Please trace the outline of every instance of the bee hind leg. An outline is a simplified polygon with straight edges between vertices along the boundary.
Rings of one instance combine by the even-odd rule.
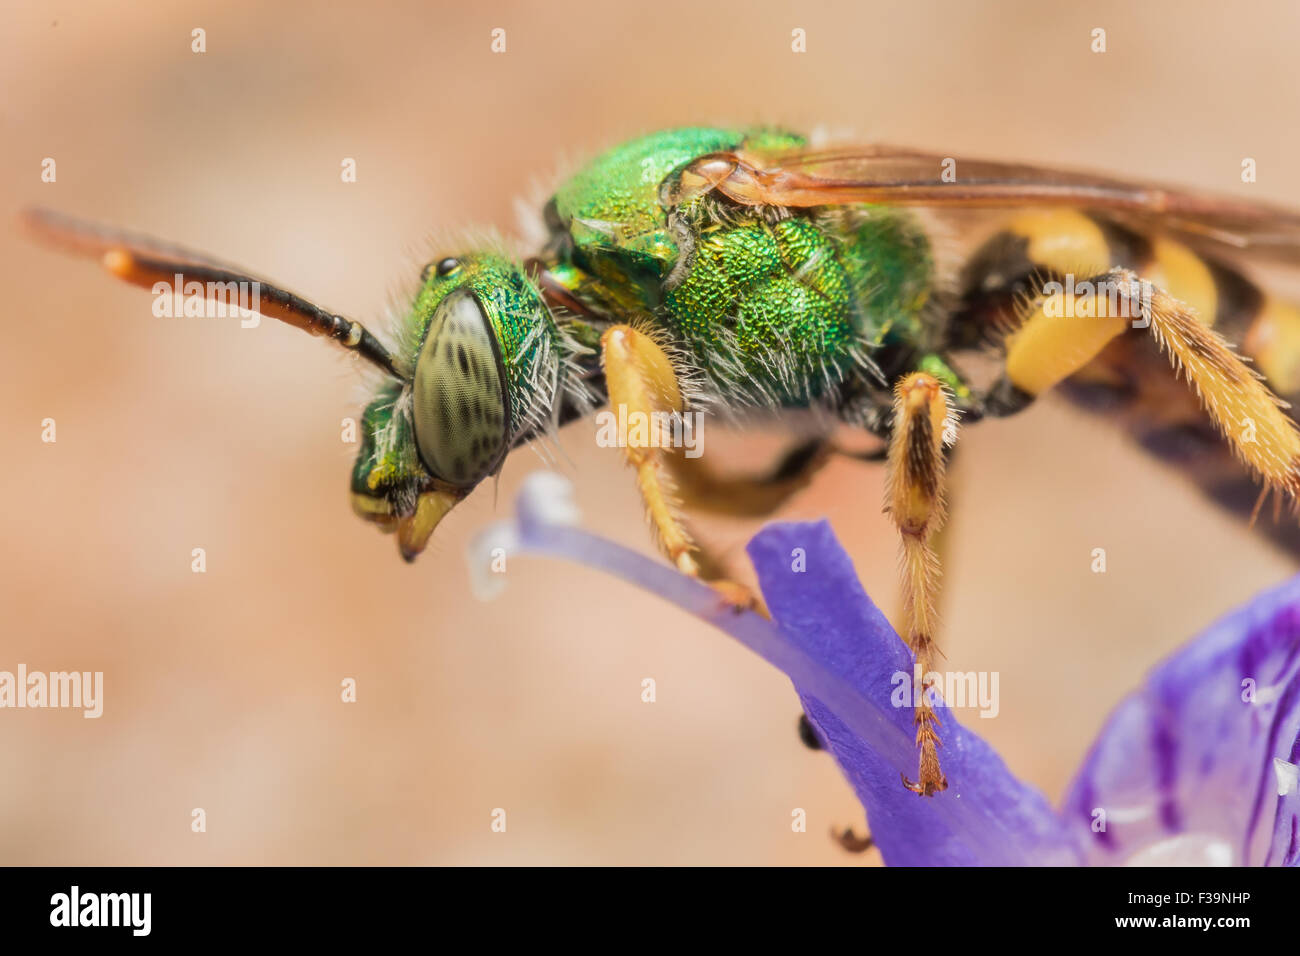
[[[1293,501],[1300,490],[1300,432],[1284,410],[1284,404],[1216,331],[1204,322],[1193,307],[1127,269],[1112,269],[1078,284],[1092,291],[1085,295],[1035,289],[1007,343],[1006,368],[1002,379],[993,386],[987,406],[991,414],[999,414],[999,403],[1027,402],[1085,367],[1117,335],[1142,329],[1149,333],[1167,356],[1175,374],[1182,374],[1198,398],[1202,409],[1227,440],[1236,455],[1262,481],[1265,488]]]

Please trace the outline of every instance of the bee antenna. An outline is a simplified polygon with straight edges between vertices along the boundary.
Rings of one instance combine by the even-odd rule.
[[[172,287],[179,296],[191,282],[201,285],[203,298],[275,319],[315,335],[325,337],[354,352],[400,382],[408,379],[385,346],[362,324],[333,313],[298,296],[239,269],[177,246],[38,209],[25,211],[20,220],[28,231],[45,242],[86,257],[99,259],[108,272],[129,283],[151,289],[161,283]]]

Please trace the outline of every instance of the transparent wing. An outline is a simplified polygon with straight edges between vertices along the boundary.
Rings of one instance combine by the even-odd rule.
[[[959,209],[1037,206],[1064,206],[1109,213],[1116,218],[1186,237],[1197,245],[1211,245],[1300,264],[1300,212],[1274,205],[1033,165],[958,158],[881,145],[762,153],[739,151],[702,157],[685,170],[677,188],[679,195],[714,189],[736,202],[751,205],[809,207],[861,203],[873,203]]]

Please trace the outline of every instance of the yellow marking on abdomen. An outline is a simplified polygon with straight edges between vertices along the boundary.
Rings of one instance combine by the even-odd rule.
[[[1039,395],[1086,365],[1110,340],[1124,330],[1128,320],[1111,318],[1082,318],[1069,314],[1049,315],[1040,307],[1029,314],[1007,343],[1006,375],[1015,386],[1032,395]],[[1084,282],[1108,271],[1112,267],[1110,246],[1100,225],[1084,213],[1070,209],[1035,210],[1016,217],[1007,227],[1009,232],[1026,240],[1025,257],[1043,272]],[[1070,297],[1056,296],[1055,304],[1072,312]]]
[[[1276,391],[1284,396],[1293,396],[1300,392],[1300,310],[1290,304],[1270,297],[1265,299],[1263,307],[1248,329],[1242,344],[1243,350],[1254,359],[1256,365],[1266,376]]]
[[[1167,238],[1157,238],[1152,241],[1152,261],[1142,273],[1142,278],[1167,292],[1176,299],[1196,310],[1197,316],[1206,326],[1214,326],[1218,302],[1216,283],[1208,264],[1187,246]]]
[[[1038,395],[1054,386],[1086,365],[1114,338],[1128,327],[1132,319],[1122,315],[1080,316],[1069,313],[1069,297],[1059,296],[1067,307],[1065,314],[1050,315],[1041,307],[1034,310],[1019,330],[1009,338],[1005,372],[1012,384],[1030,395]],[[1105,299],[1097,299],[1103,314],[1107,309]]]
[[[1031,263],[1061,275],[1072,274],[1080,281],[1106,271],[1111,266],[1109,245],[1100,226],[1085,214],[1073,210],[1060,209],[1028,212],[1009,222],[1008,231],[1027,240],[1026,253]]]

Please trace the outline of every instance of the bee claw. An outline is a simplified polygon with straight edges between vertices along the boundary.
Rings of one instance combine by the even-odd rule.
[[[868,833],[861,837],[857,836],[851,826],[839,831],[833,825],[830,831],[832,839],[845,850],[852,853],[863,853],[875,846],[874,840]]]
[[[742,613],[746,611],[752,611],[766,617],[770,617],[766,606],[758,594],[746,586],[730,580],[717,580],[706,582],[719,596],[724,604],[735,613]]]
[[[905,775],[900,773],[900,777],[905,788],[921,796],[932,797],[935,793],[947,790],[947,782],[942,773],[937,781],[923,779],[920,783],[911,782]]]

